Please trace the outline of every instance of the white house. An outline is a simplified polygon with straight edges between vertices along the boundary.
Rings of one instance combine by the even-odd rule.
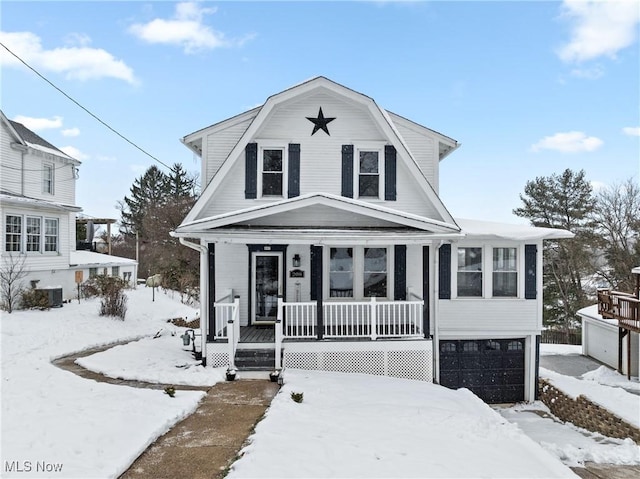
[[[467,387],[489,402],[535,400],[539,337],[542,326],[542,240],[572,236],[567,231],[454,219],[438,196],[439,163],[460,145],[453,139],[380,107],[371,98],[320,76],[269,97],[261,106],[187,135],[182,142],[202,158],[201,178],[206,187],[197,203],[174,233],[186,245],[201,251],[201,325],[204,339],[203,358],[209,366],[239,368],[240,358],[268,350],[272,366],[379,374],[438,382],[451,388]]]
[[[77,297],[75,271],[87,269],[82,279],[87,280],[91,267],[103,273],[106,267],[109,274],[128,275],[135,285],[136,262],[128,259],[88,252],[76,252],[76,214],[82,210],[76,203],[76,184],[80,162],[66,154],[20,123],[9,120],[0,110],[0,215],[3,233],[0,254],[0,267],[23,257],[28,275],[25,279],[27,286],[30,282],[38,288],[56,290],[57,301]]]

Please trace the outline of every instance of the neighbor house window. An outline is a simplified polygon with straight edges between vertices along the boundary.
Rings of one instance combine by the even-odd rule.
[[[117,277],[119,276],[120,267],[118,266],[113,266],[112,269],[112,276]]]
[[[126,283],[130,282],[131,278],[131,272],[123,272],[123,278]]]
[[[283,196],[283,185],[284,171],[283,167],[284,163],[283,159],[284,153],[284,149],[264,149],[262,152],[261,174],[262,188],[262,196]]]
[[[41,251],[41,218],[37,217],[26,217],[26,252],[37,252]]]
[[[381,183],[380,178],[380,156],[379,151],[366,151],[360,150],[358,158],[358,197],[365,197],[380,198],[380,187]]]
[[[45,243],[44,252],[58,252],[58,219],[52,218],[45,218],[45,232],[44,239]]]
[[[364,297],[387,297],[387,248],[364,248]]]
[[[6,215],[5,232],[5,251],[10,252],[21,252],[22,234],[22,217],[14,215]]]
[[[44,164],[43,167],[43,193],[54,194],[54,166],[50,164]]]
[[[354,267],[353,248],[330,248],[330,255],[329,273],[330,277],[330,297],[353,297]]]
[[[517,248],[493,248],[493,297],[517,297]]]
[[[92,278],[97,276],[98,274],[98,268],[94,267],[90,268],[89,269],[89,277]]]
[[[478,247],[459,247],[458,252],[457,291],[458,297],[475,297],[482,296],[482,248]]]

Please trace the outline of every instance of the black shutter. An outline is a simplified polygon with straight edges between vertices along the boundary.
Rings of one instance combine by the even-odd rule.
[[[214,304],[216,299],[215,294],[215,243],[209,243],[208,246],[208,316],[207,339],[208,343],[214,341],[215,337],[215,309]]]
[[[451,244],[442,244],[439,249],[439,299],[451,299]]]
[[[394,250],[394,300],[399,301],[403,301],[407,299],[406,296],[406,245],[395,245]]]
[[[422,249],[423,282],[422,295],[424,301],[423,312],[423,332],[426,338],[430,338],[430,311],[429,307],[430,301],[429,279],[430,275],[430,267],[429,246],[423,246]]]
[[[257,198],[257,143],[248,143],[245,148],[245,199],[253,199]]]
[[[290,198],[300,196],[300,144],[289,144],[288,149],[288,197]]]
[[[353,198],[354,166],[353,156],[354,154],[354,149],[353,145],[342,145],[342,196]]]
[[[310,249],[310,288],[311,286],[310,295],[312,300],[318,300],[318,292],[322,293],[322,246],[314,246],[312,245]]]
[[[534,244],[525,245],[525,299],[536,299],[537,295],[537,246]]]
[[[385,200],[390,201],[395,201],[396,199],[396,148],[392,145],[385,145]]]

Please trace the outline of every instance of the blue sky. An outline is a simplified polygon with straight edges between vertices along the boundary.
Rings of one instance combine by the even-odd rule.
[[[190,171],[199,172],[199,162],[179,141],[183,136],[263,103],[268,96],[319,74],[372,97],[382,107],[458,140],[462,146],[441,163],[440,194],[453,216],[510,222],[524,222],[511,214],[528,179],[562,172],[566,168],[583,169],[597,188],[633,178],[640,182],[640,65],[638,36],[640,13],[639,1],[503,2],[39,2],[2,1],[0,41],[65,92],[126,137],[168,165],[180,161]],[[128,193],[131,185],[154,161],[113,133],[11,57],[0,46],[2,111],[83,162],[77,187],[77,203],[91,216],[120,218],[114,205]]]

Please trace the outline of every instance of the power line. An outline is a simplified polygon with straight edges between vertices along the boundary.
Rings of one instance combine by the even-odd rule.
[[[172,168],[159,159],[142,148],[109,125],[57,86],[45,77],[34,68],[7,47],[4,43],[0,42],[0,45],[19,61],[43,80],[91,116],[100,123],[118,136],[143,153],[166,168],[170,170]]]

